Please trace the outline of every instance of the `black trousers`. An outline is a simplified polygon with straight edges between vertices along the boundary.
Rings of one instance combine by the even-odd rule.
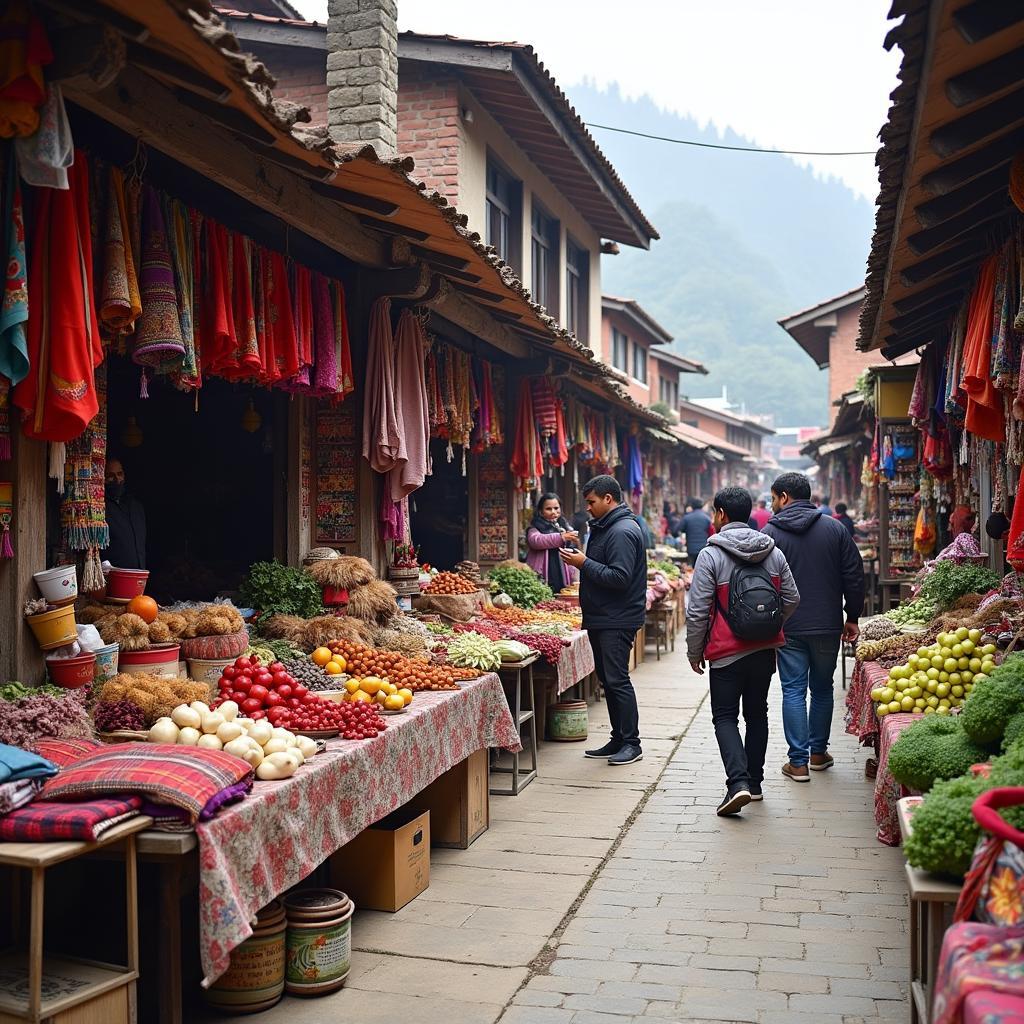
[[[776,664],[775,650],[765,650],[748,655],[725,667],[710,669],[710,696],[714,727],[729,786],[750,783],[760,785],[763,779],[769,732],[767,696]],[[741,701],[745,728],[745,740],[741,738],[738,725]]]
[[[637,630],[617,629],[587,631],[594,654],[596,673],[604,688],[611,726],[611,736],[613,741],[626,745],[640,745],[638,709],[635,693],[629,675],[629,661]]]

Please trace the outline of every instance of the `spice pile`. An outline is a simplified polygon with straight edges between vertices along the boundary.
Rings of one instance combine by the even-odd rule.
[[[48,738],[93,738],[93,727],[86,708],[84,690],[57,690],[53,687],[30,688],[16,682],[7,684],[0,691],[0,743],[35,751],[36,742]]]

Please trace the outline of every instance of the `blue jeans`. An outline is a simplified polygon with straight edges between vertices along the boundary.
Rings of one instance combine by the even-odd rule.
[[[807,765],[810,754],[827,754],[833,711],[833,682],[841,640],[839,633],[790,637],[783,648],[778,650],[778,668],[783,696],[783,727],[789,750],[789,762],[795,766]],[[808,688],[810,692],[810,711],[807,705]]]

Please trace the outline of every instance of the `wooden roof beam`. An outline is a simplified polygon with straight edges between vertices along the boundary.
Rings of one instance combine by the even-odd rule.
[[[945,92],[951,103],[958,108],[980,100],[1015,85],[1021,80],[1024,67],[1024,46],[1020,46],[986,63],[970,69],[946,81]]]
[[[963,266],[976,261],[986,254],[989,244],[985,237],[974,237],[935,255],[905,267],[899,274],[901,284],[908,288],[942,272]]]
[[[894,300],[892,304],[895,310],[900,313],[906,313],[930,304],[936,299],[946,295],[956,293],[962,295],[970,282],[972,275],[968,274],[954,274],[928,287]]]
[[[996,193],[1006,194],[1008,186],[1008,173],[1007,164],[1001,163],[989,171],[971,180],[959,188],[916,206],[914,212],[916,219],[923,228],[931,228],[937,226]]]
[[[1008,164],[1024,146],[1024,126],[1001,135],[991,142],[954,161],[944,164],[921,178],[921,187],[927,193],[936,196],[942,196],[995,167]]]
[[[960,296],[956,295],[937,301],[931,306],[903,315],[892,318],[886,322],[892,330],[903,333],[939,323],[944,322],[950,318],[960,302]]]
[[[969,232],[974,232],[995,219],[1005,216],[1012,205],[1005,190],[1000,190],[955,216],[934,227],[915,232],[907,236],[906,243],[909,249],[916,255],[921,255],[939,246],[947,244]]]
[[[1018,125],[1024,118],[1024,88],[1019,88],[987,105],[951,121],[933,131],[929,138],[930,148],[940,157],[948,157],[1011,125]]]
[[[128,49],[128,61],[144,70],[198,95],[219,104],[227,102],[231,95],[231,90],[216,79],[202,73],[190,65],[178,60],[164,52],[138,43],[130,43]]]
[[[1024,19],[1024,8],[1010,0],[978,0],[967,4],[955,11],[952,16],[953,22],[964,39],[969,43],[976,43],[1019,22]]]
[[[351,190],[333,186],[328,183],[312,182],[310,187],[315,192],[361,210],[365,210],[382,217],[393,217],[398,211],[400,206],[389,201],[358,193]]]

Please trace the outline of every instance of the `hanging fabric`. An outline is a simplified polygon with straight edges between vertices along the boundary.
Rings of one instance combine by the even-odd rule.
[[[538,485],[543,476],[543,465],[541,457],[540,442],[536,432],[535,417],[532,401],[530,381],[524,378],[520,384],[513,448],[510,463],[510,468],[517,479],[517,488],[522,491],[529,491]]]
[[[91,233],[88,212],[88,162],[83,158],[76,161],[69,174],[69,191],[41,190],[38,195],[28,283],[30,316],[28,326],[29,375],[14,389],[14,404],[25,412],[23,432],[31,438],[61,442],[77,437],[97,413],[94,371],[103,357],[93,296]]]
[[[46,98],[39,112],[39,127],[31,136],[18,136],[14,142],[20,175],[27,183],[37,187],[64,190],[68,188],[68,171],[75,158],[74,141],[60,87],[54,83],[50,83]]]
[[[4,164],[2,185],[3,201],[2,208],[3,254],[6,258],[3,301],[0,311],[0,372],[12,385],[16,385],[27,376],[29,369],[28,351],[25,325],[29,317],[24,218],[20,183],[15,165],[13,148],[8,145]],[[3,435],[7,441],[7,456],[0,451],[0,457],[9,458],[9,428]]]
[[[362,455],[376,472],[386,474],[407,460],[403,439],[400,433],[395,405],[394,371],[395,357],[390,315],[391,300],[383,296],[374,302],[370,315],[365,393]]]
[[[132,331],[142,309],[140,292],[131,244],[123,175],[119,169],[111,167],[108,173],[107,209],[102,246],[102,275],[99,314],[101,323],[115,335]]]
[[[407,308],[400,316],[395,334],[395,401],[399,430],[403,438],[406,460],[395,466],[389,473],[390,495],[393,501],[398,501],[421,487],[431,471],[429,448],[430,430],[425,373],[425,357],[427,342],[421,321]]]
[[[43,67],[53,61],[53,55],[43,23],[33,12],[28,0],[7,0],[0,16],[0,138],[23,137],[33,135],[39,127],[38,109],[46,99],[46,87],[43,76]]]
[[[339,400],[343,400],[354,391],[355,387],[344,289],[340,281],[332,280],[330,285],[334,318],[334,334],[336,350],[337,380],[336,392]]]
[[[257,379],[266,373],[268,356],[261,350],[258,334],[253,287],[255,248],[252,241],[236,232],[228,234],[227,241],[232,284],[232,319],[235,330],[235,343],[229,357],[223,362],[219,372],[229,380]]]
[[[196,339],[196,301],[193,257],[192,219],[186,207],[177,200],[167,200],[165,215],[169,229],[169,239],[176,292],[178,297],[178,313],[184,352],[180,369],[174,375],[175,385],[184,390],[195,390],[201,386],[199,362]]]
[[[205,244],[200,244],[201,320],[200,361],[211,373],[222,374],[224,366],[237,365],[237,345],[232,304],[232,275],[229,259],[228,233],[223,226],[207,219],[203,224],[200,236]]]
[[[2,537],[0,537],[0,558],[12,558],[14,554],[12,539],[13,507],[13,482],[0,482],[0,529],[2,529]]]
[[[270,384],[295,377],[299,370],[299,357],[285,257],[281,253],[263,250],[260,253],[263,274],[267,345],[267,356],[264,362],[264,382]]]
[[[991,378],[993,307],[998,256],[992,256],[983,263],[969,303],[964,351],[965,372],[963,378],[963,388],[968,397],[965,426],[974,436],[994,441],[1004,441],[1004,425],[1000,397],[996,391]]]

